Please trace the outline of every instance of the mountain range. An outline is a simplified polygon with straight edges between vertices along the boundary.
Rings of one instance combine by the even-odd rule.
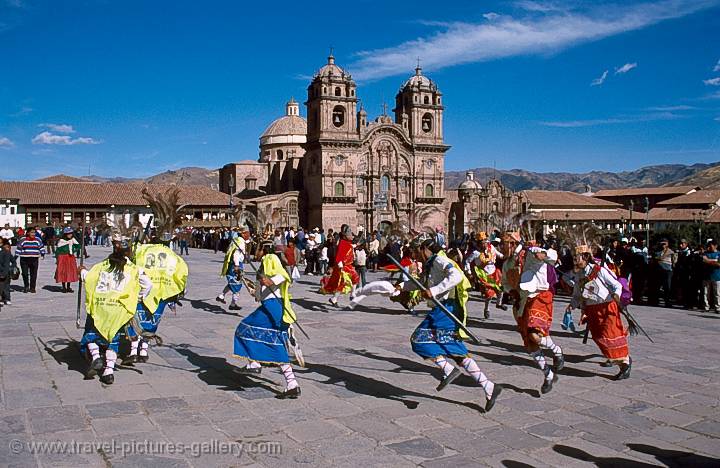
[[[492,178],[499,179],[508,189],[515,191],[535,189],[544,190],[563,190],[579,192],[618,188],[689,185],[695,185],[705,188],[720,188],[720,162],[706,164],[668,164],[647,166],[631,171],[612,172],[604,171],[594,171],[582,173],[560,172],[534,172],[521,169],[501,170],[483,167],[459,171],[445,171],[445,189],[454,189],[465,180],[467,171],[473,172],[475,180],[484,185]],[[140,183],[202,185],[217,189],[219,170],[196,167],[187,167],[168,171],[146,178],[111,178],[96,176],[83,176],[75,179],[97,182],[110,183],[122,182],[129,183]]]

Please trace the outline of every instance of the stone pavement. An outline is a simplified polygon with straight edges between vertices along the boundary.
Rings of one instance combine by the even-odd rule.
[[[483,346],[469,346],[484,372],[507,388],[490,414],[483,414],[484,398],[468,377],[462,377],[439,395],[435,390],[440,372],[411,353],[408,337],[419,321],[385,299],[372,298],[352,312],[327,308],[327,298],[315,293],[319,278],[303,276],[293,288],[295,308],[311,340],[301,339],[309,368],[296,370],[304,394],[296,401],[275,400],[284,380],[276,369],[265,369],[259,378],[242,377],[233,370],[243,363],[232,357],[233,332],[241,317],[255,309],[250,295],[243,295],[243,309],[237,314],[213,300],[223,283],[217,275],[222,258],[207,251],[191,250],[189,292],[177,315],[167,312],[159,329],[165,346],[152,348],[150,362],[118,370],[115,385],[105,387],[97,380],[83,380],[85,365],[76,348],[82,332],[75,327],[75,294],[62,294],[52,282],[53,259],[41,261],[38,294],[13,293],[13,305],[0,310],[0,369],[1,373],[0,466],[363,466],[551,466],[612,465],[718,466],[720,455],[720,384],[717,342],[720,330],[720,315],[635,306],[632,310],[656,342],[632,337],[633,376],[619,383],[609,379],[617,370],[599,367],[602,359],[593,341],[584,346],[579,338],[554,326],[554,338],[565,350],[567,363],[553,392],[539,397],[542,375],[522,348],[510,313],[492,309],[492,320],[482,320],[482,303],[472,301],[469,325],[484,340]],[[99,261],[108,251],[92,247],[90,261]],[[556,323],[566,302],[560,297],[556,303]]]

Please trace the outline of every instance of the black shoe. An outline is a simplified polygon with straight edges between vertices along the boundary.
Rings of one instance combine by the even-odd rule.
[[[102,358],[98,357],[99,358],[94,359],[91,363],[86,374],[86,377],[92,379],[99,371],[103,369],[104,365]]]
[[[74,291],[72,288],[68,287],[67,290],[68,293],[73,293]]]
[[[66,293],[68,292],[66,287],[63,286],[61,290],[62,293]]]
[[[29,289],[25,287],[24,289],[23,287],[23,293],[28,293],[29,291]]]
[[[620,365],[620,371],[614,378],[614,380],[621,380],[629,378],[631,373],[632,362],[632,358],[630,358],[628,364],[624,364],[624,363]]]
[[[131,356],[127,356],[122,362],[122,365],[127,366],[133,366],[136,361],[137,363],[137,355],[129,355]]]
[[[565,361],[564,362],[564,357],[562,353],[560,353],[553,356],[553,365],[555,373],[559,372],[558,371],[563,369]]]
[[[35,294],[36,292],[37,291],[33,288],[34,289],[30,289],[30,293],[31,293]]]
[[[489,412],[494,406],[497,398],[500,394],[502,392],[503,388],[500,384],[495,384],[492,395],[491,396],[486,402],[485,408],[485,412]]]
[[[229,310],[241,310],[241,307],[235,304],[231,304],[229,307]]]
[[[286,390],[284,391],[275,398],[279,399],[296,399],[301,395],[301,391],[299,386],[290,390]]]
[[[496,308],[501,309],[501,310],[505,311],[507,310],[507,306],[505,305],[500,304],[496,304]]]
[[[219,296],[215,298],[216,301],[221,303],[226,304],[226,301],[224,297],[221,297]]]
[[[105,384],[108,385],[110,385],[114,383],[114,374],[110,373],[112,374],[103,375],[100,377],[100,381]]]
[[[558,380],[558,375],[557,373],[553,373],[553,378],[551,379],[545,379],[542,386],[540,390],[542,394],[546,394],[550,392],[552,390],[553,384],[557,382]]]
[[[246,366],[243,367],[235,369],[235,372],[239,374],[248,375],[257,375],[261,374],[262,370],[262,367],[252,368],[250,368]]]
[[[138,355],[137,358],[137,362],[140,363],[147,363],[149,359],[149,355]]]
[[[436,388],[436,391],[441,391],[459,377],[463,372],[458,368],[454,368],[450,374],[446,375],[440,383]]]
[[[615,366],[613,362],[609,360],[606,360],[601,363],[600,364],[601,367],[605,367],[607,368]]]
[[[484,317],[485,319],[489,319],[490,317],[489,309],[485,309],[484,312]]]

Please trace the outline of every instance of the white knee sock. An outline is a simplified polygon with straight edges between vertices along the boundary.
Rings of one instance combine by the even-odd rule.
[[[140,343],[140,356],[148,356],[148,350],[149,346],[147,342],[143,340],[141,340]]]
[[[260,368],[262,367],[261,364],[256,361],[250,361],[247,365],[246,367],[249,368]]]
[[[237,304],[240,298],[240,294],[238,293],[233,293],[232,296],[231,304]]]
[[[456,368],[451,364],[449,363],[445,356],[439,356],[433,359],[434,364],[441,368],[441,369],[446,377]]]
[[[113,374],[114,370],[115,363],[117,358],[117,353],[112,350],[108,349],[105,354],[106,360],[106,366],[102,376]]]
[[[298,384],[291,366],[288,364],[284,364],[279,367],[286,381],[286,389],[291,390],[299,386]]]
[[[87,348],[91,355],[92,360],[94,360],[98,358],[100,358],[99,347],[96,343],[87,343]]]
[[[546,336],[541,338],[540,343],[540,347],[545,349],[549,349],[554,355],[561,355],[562,351],[561,347],[553,342],[552,338],[550,336]]]
[[[133,340],[135,341],[131,341],[131,345],[130,356],[136,356],[138,353],[138,347],[140,343],[140,340]]]
[[[530,353],[530,354],[536,362],[541,370],[545,373],[546,380],[551,380],[554,374],[550,368],[546,364],[546,360],[542,350],[540,350]]]
[[[490,398],[492,396],[494,385],[480,369],[476,362],[471,358],[467,357],[463,359],[462,364],[467,373],[483,388],[486,394],[487,398]]]

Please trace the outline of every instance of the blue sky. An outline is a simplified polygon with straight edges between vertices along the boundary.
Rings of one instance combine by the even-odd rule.
[[[452,146],[445,163],[448,170],[485,166],[545,171],[627,170],[650,164],[720,161],[720,0],[665,0],[653,2],[547,1],[411,1],[300,2],[180,1],[71,1],[0,0],[0,179],[30,179],[57,173],[137,177],[186,166],[218,167],[230,161],[258,158],[258,137],[267,125],[284,112],[284,104],[292,95],[303,103],[309,78],[324,62],[332,45],[338,64],[354,75],[360,96],[372,119],[380,112],[382,102],[392,103],[400,84],[413,73],[416,57],[444,93],[446,142]]]

